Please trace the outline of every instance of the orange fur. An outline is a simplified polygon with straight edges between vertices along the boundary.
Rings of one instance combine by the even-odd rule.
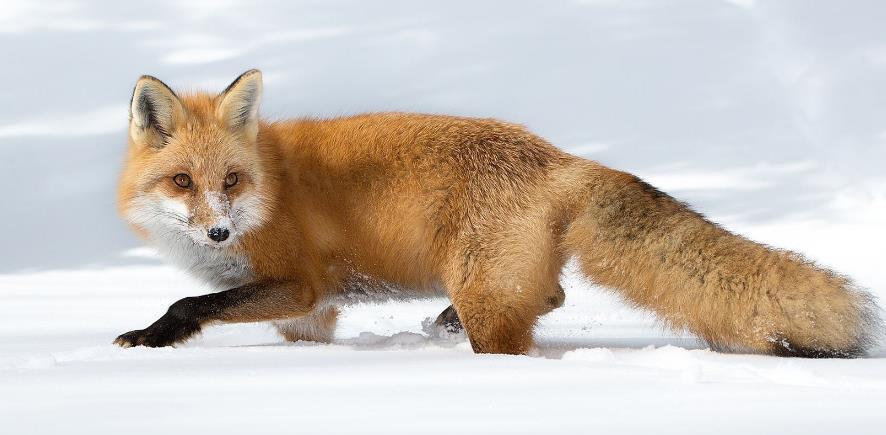
[[[589,278],[620,291],[630,302],[653,310],[674,327],[687,328],[721,349],[783,354],[848,356],[860,354],[872,341],[879,321],[871,297],[855,287],[847,278],[813,265],[796,254],[771,249],[725,231],[635,177],[562,152],[520,126],[495,120],[398,113],[380,113],[324,120],[305,119],[253,124],[253,128],[231,125],[234,110],[226,107],[226,95],[176,95],[169,120],[159,128],[131,127],[129,156],[122,178],[119,199],[122,214],[132,216],[136,200],[150,194],[186,203],[191,227],[206,227],[200,191],[217,187],[229,172],[236,171],[244,181],[223,194],[233,203],[247,194],[260,199],[262,224],[243,233],[234,244],[218,249],[248,258],[249,280],[295,283],[284,288],[299,295],[299,313],[259,306],[219,321],[284,320],[317,309],[307,335],[280,327],[286,337],[330,339],[336,313],[326,302],[346,295],[354,274],[432,295],[440,287],[449,295],[476,352],[524,353],[532,343],[532,330],[539,315],[563,303],[558,277],[565,262],[575,255]],[[191,174],[197,187],[186,191],[169,182],[179,172]],[[151,231],[134,221],[135,230],[151,240]]]

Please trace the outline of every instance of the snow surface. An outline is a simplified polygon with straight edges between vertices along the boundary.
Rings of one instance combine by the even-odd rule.
[[[354,306],[345,311],[333,345],[286,344],[266,325],[216,326],[178,349],[119,349],[109,344],[120,333],[148,325],[178,298],[205,292],[203,287],[162,264],[129,233],[114,212],[114,189],[124,146],[127,101],[137,76],[150,72],[178,89],[221,89],[246,68],[262,68],[266,83],[262,113],[267,117],[329,116],[367,111],[400,110],[496,117],[522,123],[567,150],[637,174],[733,230],[774,246],[795,250],[850,276],[885,300],[886,166],[886,4],[878,1],[632,0],[411,2],[393,0],[275,1],[154,1],[147,3],[82,0],[0,0],[0,50],[6,65],[0,72],[0,171],[6,184],[0,208],[0,423],[1,433],[382,433],[886,433],[886,347],[879,347],[865,360],[810,360],[713,353],[691,336],[658,328],[653,315],[631,309],[607,292],[566,273],[566,305],[541,319],[532,356],[474,356],[463,337],[432,337],[422,325],[448,305],[444,300]]]
[[[652,315],[625,307],[615,297],[568,272],[563,276],[567,305],[543,318],[536,333],[537,345],[531,356],[474,355],[463,336],[440,336],[426,326],[449,302],[441,300],[354,306],[344,311],[334,344],[286,343],[267,325],[228,325],[212,328],[178,348],[119,348],[109,343],[117,334],[149,324],[179,297],[200,292],[201,286],[167,266],[147,265],[0,275],[0,424],[6,433],[220,433],[711,433],[779,433],[801,430],[805,433],[882,433],[886,428],[886,349],[877,349],[872,358],[852,360],[814,360],[714,353],[690,336],[659,329]]]

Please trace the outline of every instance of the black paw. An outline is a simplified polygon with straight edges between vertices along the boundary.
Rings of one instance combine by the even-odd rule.
[[[435,321],[435,325],[450,333],[459,333],[463,331],[463,327],[456,311],[452,305],[450,305],[439,315]]]
[[[121,335],[115,339],[113,343],[125,348],[137,346],[160,347],[171,346],[184,341],[200,331],[200,327],[198,323],[184,319],[169,318],[164,316],[147,328],[142,330],[134,330]]]

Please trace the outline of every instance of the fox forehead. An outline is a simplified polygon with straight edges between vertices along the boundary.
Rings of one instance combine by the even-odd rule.
[[[186,172],[193,176],[204,176],[214,178],[223,177],[229,172],[239,170],[250,170],[255,159],[253,147],[236,133],[231,131],[216,115],[214,98],[207,94],[195,94],[179,97],[185,110],[184,117],[170,133],[163,147],[158,150],[145,149],[150,155],[146,163],[161,172]]]
[[[185,121],[194,125],[203,124],[216,125],[221,126],[223,123],[217,114],[218,101],[216,96],[203,92],[198,93],[178,94],[178,99],[185,110]]]
[[[228,128],[216,114],[216,102],[214,97],[208,94],[201,93],[181,96],[180,100],[184,109],[184,119],[177,123],[178,127],[172,132],[168,145],[177,145],[181,148],[185,148],[199,155],[204,155],[209,152],[222,150],[238,144],[242,140]]]
[[[162,156],[157,163],[167,163],[172,166],[176,166],[183,170],[192,171],[196,174],[206,173],[207,175],[224,176],[223,172],[237,165],[241,165],[248,162],[251,157],[246,145],[229,134],[221,128],[215,128],[200,126],[191,126],[187,125],[171,133],[166,145],[158,154]]]

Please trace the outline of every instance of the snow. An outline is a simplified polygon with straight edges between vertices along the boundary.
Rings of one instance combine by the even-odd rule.
[[[850,276],[886,300],[882,247],[886,245],[886,126],[886,34],[883,2],[677,1],[621,0],[471,2],[335,1],[156,1],[147,6],[92,0],[3,0],[0,4],[0,48],[9,66],[0,72],[0,172],[7,183],[0,209],[0,429],[4,433],[322,433],[682,433],[886,433],[886,347],[877,347],[869,359],[811,360],[714,353],[688,334],[661,329],[653,315],[627,307],[614,296],[567,271],[563,279],[567,305],[542,318],[529,356],[474,355],[462,335],[441,335],[427,325],[448,303],[441,299],[353,306],[344,311],[334,344],[284,343],[268,325],[229,325],[212,328],[177,349],[120,349],[109,344],[118,334],[150,324],[175,300],[208,290],[160,261],[153,250],[141,247],[114,212],[114,189],[124,148],[128,99],[137,76],[151,73],[178,89],[221,89],[240,73],[254,67],[264,70],[266,117],[329,116],[367,111],[400,110],[496,117],[522,123],[566,150],[635,173],[736,232],[777,247],[792,249]]]
[[[333,344],[286,343],[266,324],[215,326],[178,348],[119,348],[109,343],[119,333],[148,325],[178,298],[203,291],[201,285],[163,264],[2,275],[0,284],[0,421],[9,433],[142,433],[202,431],[217,433],[405,433],[630,433],[654,431],[664,433],[744,433],[790,431],[802,426],[805,433],[882,433],[886,426],[882,405],[886,399],[886,347],[875,350],[873,358],[852,360],[815,360],[715,353],[688,335],[660,329],[652,315],[625,307],[615,297],[568,271],[563,278],[567,304],[541,319],[531,356],[474,355],[463,335],[439,335],[428,324],[449,302],[437,299],[401,303],[359,304],[345,310]],[[146,249],[127,254],[151,258]]]

